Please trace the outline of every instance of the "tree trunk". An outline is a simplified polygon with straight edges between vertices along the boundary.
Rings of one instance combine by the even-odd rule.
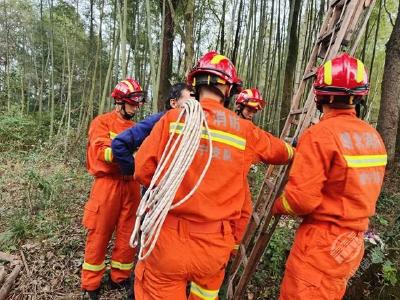
[[[41,123],[42,119],[43,101],[43,89],[45,72],[44,51],[44,43],[43,39],[44,35],[43,23],[43,0],[41,0],[40,3],[40,33],[41,53],[41,79],[39,87],[39,102],[38,106],[39,116],[39,122]],[[47,54],[46,65],[47,66],[48,59],[49,57]]]
[[[127,60],[126,54],[127,36],[127,0],[124,0],[124,4],[122,9],[122,13],[119,14],[120,28],[120,35],[121,55],[121,59],[122,79],[126,78],[126,74],[127,66],[126,68]]]
[[[157,98],[158,94],[157,90],[158,86],[156,84],[157,71],[155,63],[155,57],[156,53],[153,47],[153,45],[151,35],[151,15],[150,4],[149,0],[145,0],[146,8],[146,15],[147,33],[147,37],[149,53],[150,61],[150,74],[152,89],[152,96],[153,100],[152,105],[152,109],[154,113],[157,112]],[[143,84],[145,83],[140,83]]]
[[[94,103],[95,93],[97,82],[97,72],[99,64],[101,63],[100,58],[101,53],[100,44],[100,33],[102,25],[104,8],[104,0],[102,0],[100,3],[99,29],[99,33],[97,37],[96,48],[96,52],[94,60],[94,65],[91,82],[91,86],[88,103],[87,112],[85,123],[85,127],[89,125],[90,121],[93,119],[94,115]]]
[[[221,20],[222,18],[221,29],[221,41],[220,52],[223,53],[224,53],[225,39],[225,23],[226,5],[226,0],[223,0],[222,9],[222,13]]]
[[[103,113],[104,111],[107,95],[109,92],[109,82],[111,81],[111,77],[114,57],[115,57],[115,53],[117,46],[118,42],[119,27],[117,30],[116,36],[115,34],[114,39],[111,51],[109,58],[109,63],[103,88],[102,95],[99,107],[98,112],[99,115]]]
[[[184,14],[185,26],[185,42],[184,40],[185,46],[185,76],[188,74],[191,69],[193,65],[194,47],[193,39],[194,41],[193,32],[194,24],[193,20],[194,16],[195,3],[194,0],[190,0],[186,1],[186,9]]]
[[[234,42],[233,46],[232,57],[232,62],[235,66],[236,65],[237,55],[239,50],[240,36],[241,25],[243,8],[243,0],[240,0],[239,8],[238,13],[238,18],[237,25]]]
[[[170,7],[165,0],[160,0],[160,5],[165,7],[165,11],[163,31],[162,40],[162,51],[160,63],[160,74],[159,81],[158,98],[158,102],[157,106],[159,111],[164,110],[164,101],[168,96],[169,89],[171,85],[169,80],[170,80],[172,73],[173,48],[174,34],[174,27],[173,20]],[[172,5],[176,8],[176,1],[172,1]]]
[[[301,0],[290,0],[290,15],[288,25],[288,46],[283,85],[283,91],[281,104],[280,121],[280,128],[283,128],[285,121],[285,119],[288,114],[290,110],[291,104],[291,100],[293,92],[295,74],[298,52],[299,42],[297,33],[298,27],[299,12],[301,3]]]
[[[94,0],[90,0],[90,16],[89,33],[90,45],[93,45],[94,43],[94,16],[93,14]]]
[[[383,0],[381,0],[379,6],[377,21],[376,29],[375,33],[373,50],[370,67],[369,70],[369,74],[370,78],[372,77],[374,64],[376,51],[376,48],[378,36],[380,25],[381,16],[382,8],[383,4],[382,3]]]
[[[385,144],[388,154],[388,162],[389,167],[392,166],[395,158],[396,142],[396,137],[398,134],[399,124],[400,96],[400,85],[398,84],[400,81],[400,5],[399,7],[395,25],[388,42],[386,45],[386,55],[382,86],[381,101],[377,128],[381,135]]]
[[[54,67],[55,69],[54,60],[54,42],[53,21],[53,0],[50,0],[50,28],[51,26],[50,33],[50,46],[51,64],[50,83],[51,95],[51,99],[50,126],[50,131],[49,135],[51,139],[52,138],[54,131],[55,104],[54,99],[55,95],[54,94]]]
[[[7,93],[7,110],[10,111],[11,109],[11,95],[10,76],[10,66],[9,39],[9,30],[7,20],[8,20],[7,9],[7,3],[4,3],[4,14],[6,33],[6,67],[5,65],[6,73]]]
[[[400,116],[399,116],[398,120],[398,124],[397,133],[396,142],[395,153],[397,153],[394,158],[396,162],[400,163],[400,154],[399,156],[400,150]],[[398,113],[400,114],[400,112]]]

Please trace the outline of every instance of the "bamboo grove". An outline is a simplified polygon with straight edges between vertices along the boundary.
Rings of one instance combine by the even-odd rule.
[[[259,126],[278,134],[289,109],[294,87],[298,84],[328,5],[329,0],[191,0],[187,1],[175,0],[119,0],[36,0],[32,1],[4,0],[0,4],[0,110],[33,115],[41,122],[48,125],[48,137],[63,136],[67,141],[73,137],[83,137],[89,122],[96,115],[110,109],[113,104],[109,96],[112,88],[122,77],[131,76],[137,79],[148,92],[148,103],[139,117],[161,109],[170,85],[184,79],[187,72],[204,51],[216,49],[232,58],[246,87],[259,87],[268,102],[267,107],[257,120]],[[378,0],[357,53],[369,68],[371,81],[369,120],[376,123],[380,99],[380,83],[382,79],[385,44],[394,25],[398,3],[394,0]]]

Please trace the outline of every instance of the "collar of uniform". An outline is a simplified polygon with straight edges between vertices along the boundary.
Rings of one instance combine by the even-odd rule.
[[[214,99],[209,98],[205,98],[200,101],[201,104],[207,104],[208,106],[223,107],[223,104],[220,102],[214,100]]]
[[[327,113],[324,113],[322,119],[320,120],[324,120],[329,118],[334,117],[341,115],[345,115],[356,116],[356,112],[354,108],[350,108],[348,109],[330,109],[332,110]]]

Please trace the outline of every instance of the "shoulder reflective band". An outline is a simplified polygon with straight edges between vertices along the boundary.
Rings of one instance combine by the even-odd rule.
[[[233,248],[233,250],[238,250],[240,245],[239,244],[235,244]]]
[[[218,142],[223,143],[241,150],[244,150],[246,145],[246,139],[236,135],[222,131],[218,130],[210,129],[210,132],[212,140]],[[183,129],[184,123],[180,123],[172,122],[170,125],[169,132],[171,133],[175,132],[177,134],[181,134]],[[203,132],[201,136],[201,137],[208,140],[208,136],[204,127],[202,128]]]
[[[358,168],[371,167],[386,166],[387,162],[387,155],[362,155],[356,156],[344,155],[344,157],[347,163],[347,166],[351,168]]]
[[[105,266],[104,260],[101,264],[97,265],[90,264],[86,262],[83,263],[82,268],[83,270],[96,271],[94,272],[99,271],[104,270]]]
[[[118,134],[111,131],[109,133],[110,139],[114,139],[117,135]]]
[[[104,151],[104,158],[106,162],[111,163],[112,161],[112,149],[109,147],[107,147]]]
[[[292,215],[296,215],[294,211],[292,209],[287,200],[287,199],[283,193],[280,198],[282,199],[281,202],[282,200],[282,205],[287,212]]]
[[[286,148],[288,153],[288,160],[291,160],[293,157],[294,153],[293,149],[289,144],[285,143]]]
[[[134,262],[130,263],[123,263],[116,261],[112,260],[111,263],[111,267],[114,268],[122,270],[130,270],[132,269],[134,264],[132,263]]]
[[[205,289],[193,282],[191,282],[191,284],[190,293],[195,295],[201,299],[206,300],[214,300],[218,298],[218,294],[219,290],[211,290]]]

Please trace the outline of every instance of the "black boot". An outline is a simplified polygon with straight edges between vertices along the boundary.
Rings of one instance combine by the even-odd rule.
[[[115,282],[110,279],[109,284],[109,289],[112,290],[118,289],[120,290],[124,289],[127,293],[127,299],[130,300],[134,300],[133,281],[131,277],[127,279],[117,283],[118,282]]]
[[[100,288],[97,289],[92,291],[84,291],[84,295],[83,299],[95,300],[99,300],[100,298]],[[85,297],[86,296],[88,297]]]
[[[114,281],[110,279],[109,284],[109,288],[110,290],[123,289],[127,290],[130,286],[130,280],[128,279],[124,280],[120,282],[114,282]]]

